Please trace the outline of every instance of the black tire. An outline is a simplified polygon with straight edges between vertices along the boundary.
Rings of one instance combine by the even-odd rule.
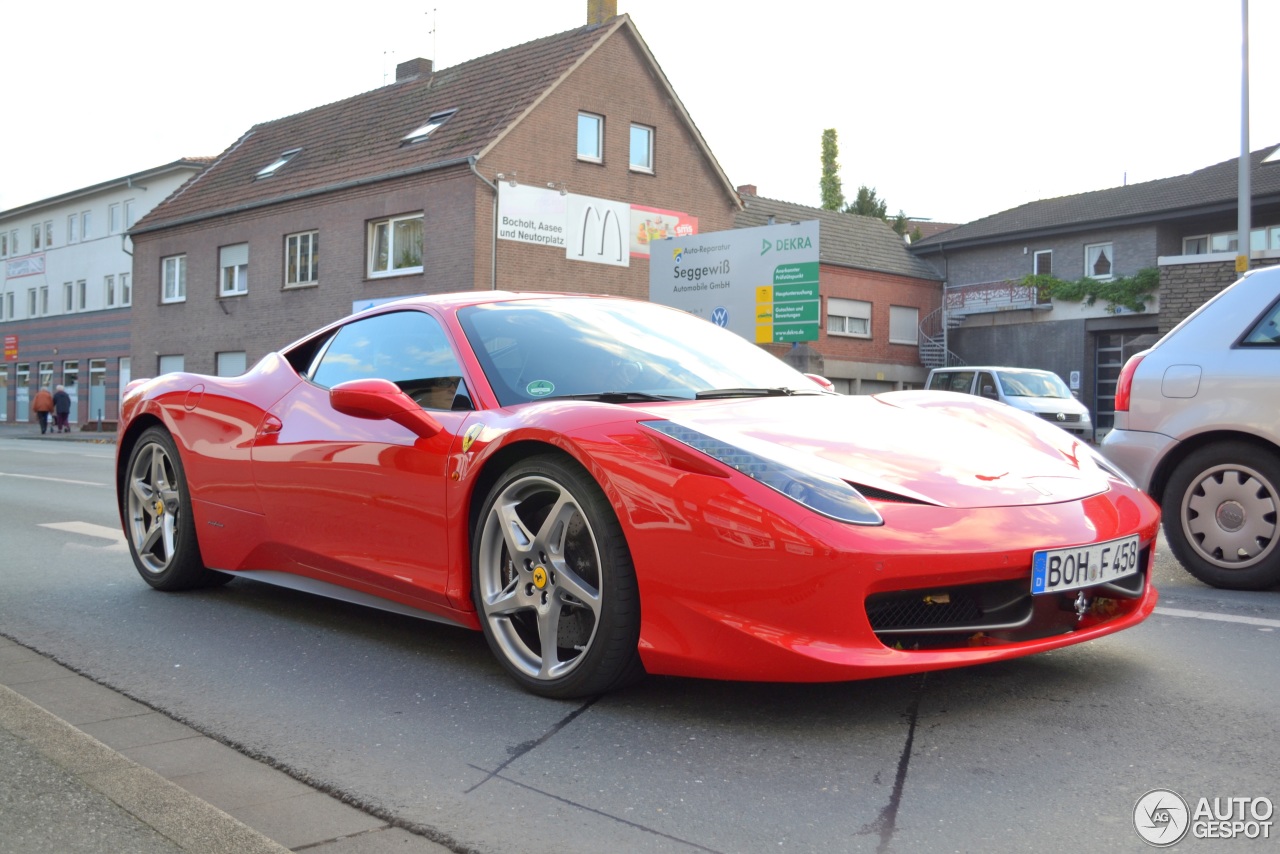
[[[1172,553],[1193,576],[1212,586],[1231,589],[1256,590],[1280,584],[1280,519],[1280,459],[1273,453],[1247,442],[1223,442],[1194,451],[1176,467],[1163,494],[1162,509],[1165,534]]]
[[[151,427],[142,433],[132,450],[120,484],[121,505],[124,509],[126,539],[136,567],[143,579],[154,588],[166,591],[177,591],[226,583],[232,576],[207,569],[202,560],[196,535],[189,492],[180,456],[170,435],[162,427]]]
[[[485,499],[472,542],[473,599],[487,642],[503,667],[527,690],[546,697],[567,698],[596,695],[625,686],[644,675],[638,652],[640,605],[633,564],[620,525],[601,489],[577,463],[553,454],[526,459],[504,472]]]

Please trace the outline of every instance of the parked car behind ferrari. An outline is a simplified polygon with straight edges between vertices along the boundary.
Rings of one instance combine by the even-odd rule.
[[[1115,402],[1115,428],[1104,438],[1101,450],[1162,505],[1165,532],[1171,551],[1194,576],[1215,587],[1255,590],[1280,584],[1280,551],[1277,514],[1280,509],[1280,267],[1253,271],[1211,299],[1149,349],[1130,358],[1120,374]]]

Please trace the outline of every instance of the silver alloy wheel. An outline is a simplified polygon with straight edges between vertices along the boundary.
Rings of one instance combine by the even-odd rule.
[[[484,522],[478,553],[478,579],[482,616],[505,659],[523,674],[540,681],[556,680],[574,671],[590,649],[600,622],[603,591],[600,550],[589,520],[575,497],[562,484],[542,475],[527,475],[509,483],[494,501]]]
[[[1181,519],[1189,544],[1206,561],[1224,569],[1247,569],[1265,559],[1277,546],[1277,488],[1266,477],[1251,467],[1238,464],[1223,464],[1208,468],[1197,476],[1182,498]]]
[[[128,520],[129,534],[140,563],[147,571],[158,574],[168,569],[174,557],[180,509],[180,497],[177,474],[166,450],[159,444],[153,442],[136,456],[129,474],[128,489]]]

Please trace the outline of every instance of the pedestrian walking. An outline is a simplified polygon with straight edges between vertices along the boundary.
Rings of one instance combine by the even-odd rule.
[[[40,427],[41,434],[45,434],[48,428],[50,415],[55,409],[52,395],[47,387],[42,387],[37,391],[32,404],[32,409],[36,414]]]
[[[55,431],[59,433],[70,432],[69,423],[69,414],[71,406],[70,397],[63,385],[57,385],[52,397],[55,415]]]

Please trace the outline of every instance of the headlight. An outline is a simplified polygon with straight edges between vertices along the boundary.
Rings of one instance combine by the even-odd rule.
[[[684,426],[668,421],[644,421],[644,426],[707,455],[820,514],[845,522],[862,525],[883,525],[883,519],[865,497],[845,481],[795,468]]]

